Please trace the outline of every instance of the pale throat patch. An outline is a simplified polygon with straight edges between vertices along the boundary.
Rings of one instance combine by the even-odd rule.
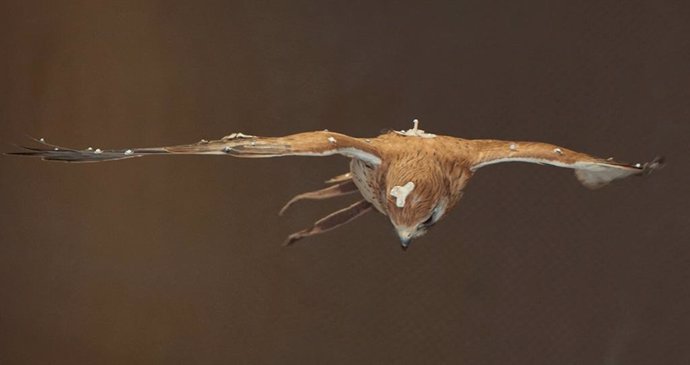
[[[411,193],[415,186],[415,184],[411,181],[402,186],[395,186],[391,188],[390,195],[396,198],[396,206],[400,208],[404,207],[406,200],[407,196]]]

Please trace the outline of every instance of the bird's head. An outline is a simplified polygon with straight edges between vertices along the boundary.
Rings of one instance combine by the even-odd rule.
[[[388,215],[399,236],[403,250],[407,249],[413,239],[423,235],[444,216],[453,204],[453,195],[449,193],[448,185],[434,179],[428,180],[413,177],[402,181],[396,178],[389,182],[387,189],[387,209]]]

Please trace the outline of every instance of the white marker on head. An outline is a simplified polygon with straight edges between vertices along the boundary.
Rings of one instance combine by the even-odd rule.
[[[396,206],[400,208],[404,207],[405,203],[407,197],[415,187],[414,183],[410,181],[403,186],[395,186],[390,190],[390,195],[396,197]]]

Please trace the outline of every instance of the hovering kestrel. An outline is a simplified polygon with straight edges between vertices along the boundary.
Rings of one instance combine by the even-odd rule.
[[[295,202],[305,199],[324,199],[359,192],[360,200],[317,221],[311,227],[290,235],[285,242],[287,246],[302,238],[322,233],[338,227],[374,209],[388,217],[395,228],[405,250],[412,239],[420,236],[449,213],[462,196],[464,188],[477,169],[491,164],[516,161],[550,165],[574,169],[577,179],[588,188],[596,189],[614,180],[634,175],[645,175],[662,166],[663,160],[659,158],[647,163],[628,164],[600,158],[546,143],[493,140],[471,140],[425,133],[414,120],[414,128],[404,131],[392,131],[373,138],[356,138],[326,130],[302,133],[281,137],[263,137],[234,133],[214,141],[203,140],[194,144],[163,147],[101,150],[91,148],[80,150],[65,148],[46,143],[42,138],[40,147],[24,147],[26,151],[11,154],[40,157],[44,160],[71,162],[96,162],[162,154],[190,154],[227,155],[239,157],[316,156],[343,155],[351,159],[349,172],[328,180],[329,187],[295,196],[281,209],[280,215]]]

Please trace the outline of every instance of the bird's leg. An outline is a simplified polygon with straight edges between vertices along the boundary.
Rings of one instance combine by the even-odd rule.
[[[287,246],[305,237],[320,234],[329,231],[347,223],[364,214],[372,210],[372,204],[364,200],[361,200],[345,208],[337,211],[319,220],[311,227],[292,234],[285,240],[284,245]]]
[[[343,174],[334,177],[325,181],[326,184],[331,184],[338,183],[350,180],[352,179],[352,174],[353,173],[350,172]]]
[[[278,214],[281,215],[293,204],[298,201],[306,199],[315,200],[320,200],[345,195],[352,193],[358,190],[356,186],[352,180],[348,180],[335,184],[323,189],[308,192],[297,195],[287,202],[282,208]]]

